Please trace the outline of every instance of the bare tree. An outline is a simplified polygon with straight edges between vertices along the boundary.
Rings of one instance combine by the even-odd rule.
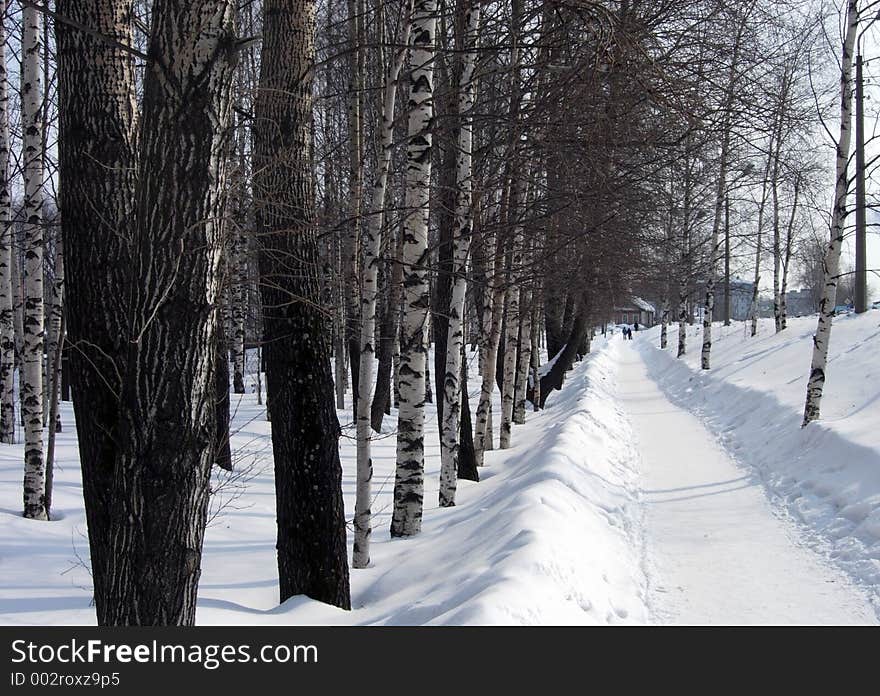
[[[338,441],[339,427],[334,405],[326,315],[320,304],[319,273],[311,163],[312,127],[312,79],[315,57],[315,5],[313,0],[265,0],[260,82],[255,107],[254,144],[254,184],[257,228],[261,245],[260,260],[268,402],[271,408],[278,528],[278,558],[281,602],[299,593],[347,609],[351,607]]]

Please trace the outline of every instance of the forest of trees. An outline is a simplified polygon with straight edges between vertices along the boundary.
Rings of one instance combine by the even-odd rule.
[[[244,393],[246,354],[256,353],[265,374],[266,414],[272,425],[280,602],[298,594],[350,609],[346,514],[353,520],[353,570],[370,566],[372,437],[392,432],[397,444],[391,536],[418,535],[424,507],[425,404],[436,401],[442,462],[439,505],[455,506],[457,479],[478,481],[486,450],[510,447],[530,408],[538,411],[626,298],[636,295],[655,301],[663,348],[677,323],[677,355],[700,349],[703,369],[713,367],[712,330],[730,314],[715,304],[716,290],[737,273],[752,280],[751,335],[757,332],[759,286],[771,288],[776,331],[786,330],[786,292],[800,276],[821,274],[822,297],[803,423],[818,418],[848,210],[853,52],[859,25],[875,15],[877,3],[750,0],[82,0],[0,0],[0,441],[24,442],[23,511],[34,520],[50,520],[55,433],[62,428],[58,399],[72,399],[76,420],[97,618],[101,625],[194,624],[212,466],[231,469],[229,392]],[[339,438],[349,431],[357,444],[355,510],[343,510]],[[468,370],[478,370],[481,386],[473,413],[466,389]],[[702,320],[700,346],[687,345],[687,325]]]

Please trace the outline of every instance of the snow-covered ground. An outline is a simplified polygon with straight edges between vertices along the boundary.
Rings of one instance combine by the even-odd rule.
[[[550,398],[547,409],[514,429],[514,448],[488,453],[480,484],[460,481],[457,508],[438,508],[439,450],[435,408],[428,405],[426,432],[426,500],[423,533],[415,539],[391,541],[389,532],[394,456],[393,417],[385,419],[388,431],[374,443],[374,527],[371,568],[352,571],[352,612],[345,612],[302,597],[277,605],[274,504],[269,426],[253,394],[233,398],[235,450],[242,475],[219,489],[212,506],[221,509],[207,530],[197,620],[201,624],[595,624],[645,621],[643,576],[639,564],[637,473],[629,468],[628,425],[612,400],[614,362],[601,350],[570,373],[565,390]],[[0,623],[47,624],[94,624],[89,592],[88,553],[75,442],[69,426],[60,439],[55,501],[58,520],[47,524],[28,521],[19,516],[21,446],[0,446]],[[354,503],[355,449],[350,425],[342,442],[346,512],[350,520]],[[475,409],[480,387],[473,369],[470,390]],[[73,416],[68,408],[63,414],[68,427]],[[339,412],[341,422],[351,421],[348,412]]]
[[[739,527],[734,544],[753,537],[752,554],[744,553],[742,570],[752,578],[764,572],[772,587],[747,601],[759,601],[775,590],[789,597],[763,616],[764,621],[789,620],[802,610],[799,622],[844,622],[846,615],[828,616],[827,605],[797,608],[798,592],[821,592],[822,573],[796,587],[791,582],[795,560],[779,565],[780,551],[770,526],[754,527],[755,517],[736,507],[750,491],[760,490],[769,497],[768,505],[789,528],[785,531],[796,545],[807,546],[828,570],[843,569],[848,577],[825,577],[824,583],[854,582],[872,602],[876,613],[880,608],[880,371],[880,310],[858,315],[835,317],[821,420],[804,429],[800,427],[816,317],[789,319],[789,327],[777,336],[771,320],[761,320],[758,337],[750,338],[743,323],[715,327],[711,371],[700,370],[700,327],[688,327],[688,352],[683,360],[676,360],[677,327],[670,327],[669,349],[659,351],[659,327],[639,333],[632,343],[664,396],[657,402],[697,416],[670,423],[667,440],[677,441],[691,454],[697,442],[709,437],[721,460],[684,460],[672,476],[683,481],[692,476],[687,467],[702,467],[697,475],[703,495],[704,511],[690,518],[706,520],[707,516],[732,513],[728,522]],[[718,548],[720,541],[707,537],[705,546]],[[775,549],[776,559],[756,552]],[[671,460],[670,444],[665,446],[665,459]]]
[[[688,328],[689,352],[683,362],[657,349],[658,329],[638,331],[632,341],[595,339],[592,354],[568,375],[563,391],[550,396],[548,408],[514,429],[513,449],[489,452],[480,483],[460,482],[457,508],[438,508],[439,456],[436,411],[428,404],[426,431],[426,502],[423,532],[418,538],[391,541],[388,531],[394,474],[394,413],[374,443],[374,527],[371,568],[352,571],[352,612],[345,612],[302,597],[277,605],[274,503],[269,426],[254,393],[233,398],[233,444],[238,472],[227,480],[217,471],[211,521],[206,537],[197,621],[201,624],[584,624],[666,622],[701,623],[872,623],[880,604],[880,432],[876,429],[880,394],[880,311],[835,320],[823,420],[802,431],[799,424],[814,318],[795,319],[780,337],[763,321],[758,338],[748,338],[742,325],[716,329],[712,373],[699,371],[699,327]],[[53,523],[30,522],[20,517],[22,446],[0,445],[0,624],[92,624],[88,554],[72,411],[64,405],[65,432],[59,436]],[[349,522],[353,511],[355,451],[349,409],[341,412],[345,503]],[[474,409],[480,388],[475,368],[471,370],[470,394]]]

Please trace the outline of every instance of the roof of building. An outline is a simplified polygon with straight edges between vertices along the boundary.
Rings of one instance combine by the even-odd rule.
[[[639,310],[653,313],[657,313],[655,307],[650,303],[637,296],[628,296],[628,302],[613,307],[614,311],[624,311]]]
[[[650,303],[637,296],[633,296],[631,299],[636,306],[640,309],[644,311],[652,312],[656,313],[655,307]]]

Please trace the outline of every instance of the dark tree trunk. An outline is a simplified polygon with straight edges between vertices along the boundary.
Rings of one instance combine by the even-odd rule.
[[[450,306],[452,289],[453,253],[453,237],[455,225],[456,185],[458,128],[446,128],[435,136],[441,161],[439,165],[439,194],[434,203],[438,227],[437,272],[433,282],[432,307],[432,319],[431,324],[434,342],[434,372],[437,397],[436,401],[438,423],[443,423],[443,405],[444,377],[446,370],[446,352]],[[439,71],[441,79],[435,87],[440,98],[436,101],[438,108],[438,123],[451,123],[454,117],[456,92],[450,88],[450,77],[445,69]],[[439,60],[439,66],[445,66],[445,61]]]
[[[260,87],[255,104],[254,149],[254,188],[257,207],[258,238],[262,241],[260,259],[268,397],[272,410],[272,435],[275,469],[278,538],[277,543],[281,602],[299,593],[347,609],[351,607],[338,441],[340,430],[335,409],[333,380],[330,368],[330,319],[320,306],[319,261],[310,160],[312,111],[311,83],[314,64],[314,0],[265,0]]]
[[[222,196],[231,101],[230,94],[235,56],[233,0],[201,0],[182,4],[173,0],[155,0],[143,97],[133,246],[135,254],[128,276],[129,299],[126,365],[120,403],[120,423],[111,502],[111,553],[108,568],[111,602],[108,623],[119,625],[193,625],[216,433],[214,369],[220,290],[219,261],[222,250]]]
[[[136,175],[134,74],[131,57],[121,49],[62,22],[56,22],[59,86],[59,167],[61,222],[65,255],[69,369],[64,370],[73,390],[97,620],[102,626],[111,622],[111,606],[117,602],[110,589],[110,508],[119,418],[119,395],[121,391],[127,331],[125,289],[132,258],[130,245]],[[56,0],[57,13],[127,46],[130,42],[129,0]]]
[[[376,385],[371,406],[371,427],[376,433],[380,432],[384,416],[390,413],[391,397],[393,386],[393,360],[394,346],[399,328],[398,323],[400,311],[400,298],[403,269],[398,261],[400,252],[400,237],[398,234],[394,246],[395,252],[392,260],[388,283],[388,301],[380,325],[380,338],[377,356],[378,362]]]
[[[499,391],[503,393],[504,364],[504,360],[506,347],[507,327],[507,293],[503,293],[501,296],[504,302],[504,306],[502,310],[502,315],[500,335],[496,357],[495,381]]]
[[[566,337],[563,331],[563,314],[565,303],[564,299],[548,291],[548,297],[544,306],[545,328],[548,358],[553,358],[564,346]]]
[[[543,408],[549,393],[553,390],[561,389],[564,381],[564,376],[571,368],[578,354],[578,350],[587,336],[589,328],[588,312],[584,302],[581,307],[574,313],[573,324],[567,340],[556,361],[551,368],[540,380],[540,407]]]
[[[219,312],[216,319],[217,329],[215,342],[214,387],[215,391],[214,402],[216,428],[214,448],[215,449],[214,462],[217,466],[227,471],[233,471],[230,437],[229,363],[224,325]]]
[[[462,342],[461,394],[461,404],[459,426],[459,441],[457,478],[466,480],[479,481],[479,476],[474,446],[471,414],[468,390],[468,369],[467,356],[465,348],[467,342]]]
[[[65,345],[62,351],[61,376],[61,400],[69,402],[71,400],[70,377],[70,351],[67,345],[67,341],[65,341]]]

